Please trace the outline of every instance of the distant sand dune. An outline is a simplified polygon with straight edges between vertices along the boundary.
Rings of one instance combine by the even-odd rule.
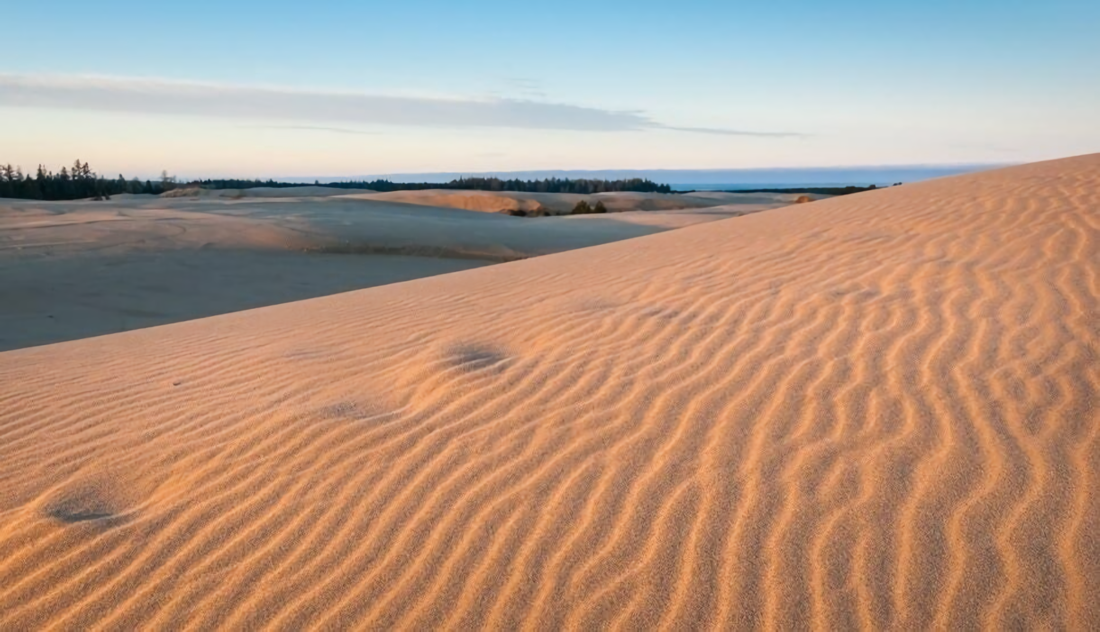
[[[162,327],[0,354],[0,629],[273,628],[444,629],[802,629],[1100,629],[1100,273],[1100,154],[852,195],[555,255]]]
[[[184,198],[191,197],[196,198],[231,199],[254,198],[285,198],[326,197],[356,194],[367,194],[375,192],[368,189],[352,189],[311,185],[304,185],[291,187],[254,187],[246,189],[206,189],[196,186],[186,186],[168,191],[160,195],[161,198]]]
[[[599,200],[611,212],[646,211],[665,211],[708,208],[726,204],[780,206],[794,203],[797,195],[767,193],[749,194],[717,192],[702,192],[687,194],[669,194],[622,192],[591,194],[468,191],[434,189],[348,195],[355,198],[464,209],[474,211],[496,213],[512,210],[532,211],[541,210],[554,214],[567,214],[582,200],[594,205]]]
[[[346,189],[314,185],[290,187],[257,187],[246,189],[206,189],[196,186],[176,188],[159,196],[160,200],[182,199],[215,201],[226,200],[297,200],[332,197],[461,209],[480,212],[499,213],[511,210],[535,211],[543,210],[553,214],[568,214],[582,199],[593,204],[601,200],[610,212],[645,211],[665,211],[708,208],[726,204],[778,206],[794,203],[798,195],[774,193],[732,193],[717,191],[666,194],[627,192],[616,192],[593,194],[541,193],[440,189],[394,191],[381,193],[366,189]],[[121,195],[115,197],[120,200],[148,199],[148,196]]]
[[[267,190],[249,198],[118,196],[110,201],[48,202],[0,199],[0,351],[118,332],[342,292],[610,242],[782,206],[784,202],[738,198],[735,204],[685,211],[618,213],[594,216],[527,219],[495,214],[390,202],[355,196],[312,196],[317,186]]]

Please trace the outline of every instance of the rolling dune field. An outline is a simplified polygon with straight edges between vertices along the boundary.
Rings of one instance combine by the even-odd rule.
[[[1099,629],[1100,614],[1100,154],[931,181],[793,206],[582,249],[319,298],[95,338],[0,353],[0,630],[12,629],[529,629]]]
[[[768,193],[735,193],[712,191],[667,194],[626,192],[613,192],[593,194],[547,193],[429,189],[387,192],[348,193],[345,197],[441,207],[457,208],[474,211],[496,213],[511,210],[533,211],[541,209],[552,214],[568,214],[579,201],[586,201],[592,205],[602,201],[609,212],[656,211],[672,211],[690,209],[705,209],[723,205],[757,205],[763,207],[776,207],[795,203],[798,194]],[[826,197],[814,195],[814,199]]]
[[[787,200],[730,196],[718,206],[685,210],[620,212],[589,216],[526,218],[452,208],[407,204],[340,194],[344,190],[319,187],[205,191],[197,196],[169,195],[165,197],[120,195],[109,201],[44,202],[29,200],[0,200],[0,351],[108,334],[359,289],[595,245],[784,206]]]

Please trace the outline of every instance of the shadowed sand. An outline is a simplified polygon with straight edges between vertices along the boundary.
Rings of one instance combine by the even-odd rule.
[[[674,211],[613,213],[578,222],[570,218],[528,219],[454,209],[378,201],[323,187],[298,187],[287,189],[251,189],[244,191],[198,191],[199,197],[118,196],[107,202],[48,202],[0,200],[0,351],[112,333],[359,289],[604,243],[782,206],[787,200],[732,195],[710,202],[723,205]]]
[[[1100,626],[1100,360],[1100,154],[869,192],[555,255],[162,327],[0,354],[0,628],[172,628],[637,629],[641,628],[1096,629]]]

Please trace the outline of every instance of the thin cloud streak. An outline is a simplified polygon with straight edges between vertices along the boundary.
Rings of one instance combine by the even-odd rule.
[[[462,128],[501,128],[608,132],[641,131],[658,129],[741,136],[790,136],[798,134],[671,127],[652,120],[641,112],[611,110],[522,99],[499,98],[482,100],[442,99],[240,86],[147,79],[78,76],[35,76],[0,73],[0,105],[14,107],[49,108],[164,115],[177,115],[254,120],[259,119],[330,123]]]
[[[792,137],[803,138],[809,136],[809,134],[794,132],[762,132],[738,130],[731,130],[716,128],[694,127],[670,126],[655,124],[651,126],[655,129],[680,132],[720,135],[762,137],[788,138]]]
[[[256,126],[240,126],[245,128],[254,129],[283,130],[308,131],[320,131],[340,134],[355,135],[363,135],[376,136],[382,133],[376,132],[324,126],[275,125],[258,125]]]

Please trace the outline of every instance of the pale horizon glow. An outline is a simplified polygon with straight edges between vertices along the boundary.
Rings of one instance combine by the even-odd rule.
[[[1090,4],[1060,0],[1042,9],[981,3],[965,7],[936,0],[916,12],[854,0],[831,5],[799,0],[782,9],[687,1],[672,12],[660,3],[548,3],[520,8],[489,0],[460,8],[432,0],[369,7],[341,1],[322,2],[306,15],[292,2],[197,2],[175,11],[119,0],[80,4],[65,0],[52,6],[23,3],[6,11],[11,23],[29,25],[6,33],[15,49],[42,51],[0,63],[0,162],[56,168],[80,158],[101,172],[143,176],[162,170],[193,177],[343,177],[391,173],[628,169],[712,169],[1017,163],[1100,151],[1100,85],[1083,79],[1100,64],[1100,46],[1091,34],[1100,10]],[[583,15],[585,25],[607,25],[575,43],[578,30],[569,15]]]

